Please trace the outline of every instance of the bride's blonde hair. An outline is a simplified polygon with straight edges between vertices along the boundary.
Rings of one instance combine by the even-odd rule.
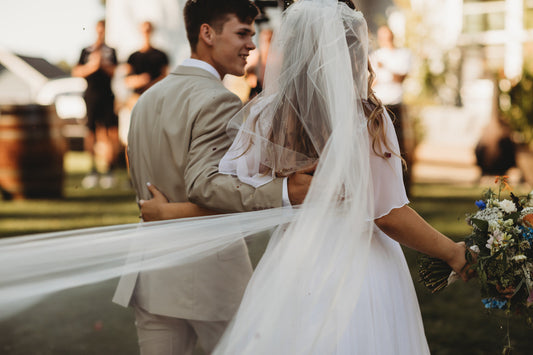
[[[385,109],[380,99],[375,94],[372,88],[375,77],[375,74],[369,60],[368,65],[369,78],[368,83],[368,97],[367,101],[363,103],[363,107],[367,120],[368,131],[372,141],[372,148],[375,154],[381,157],[386,158],[390,157],[390,154],[394,154],[402,159],[402,163],[405,167],[405,163],[399,152],[395,152],[391,147],[386,135],[384,121]],[[386,147],[387,151],[383,151],[382,147]]]
[[[384,107],[380,99],[375,94],[372,88],[375,78],[375,73],[371,65],[370,59],[368,61],[368,96],[367,100],[363,100],[363,107],[365,115],[367,118],[368,131],[372,142],[372,148],[375,154],[381,157],[386,158],[390,157],[390,154],[394,154],[402,159],[402,163],[405,167],[405,162],[399,152],[395,152],[391,147],[386,135],[384,122],[385,116]],[[345,3],[350,8],[355,11],[360,11],[351,0],[338,0],[338,2]],[[387,150],[384,153],[383,147]]]
[[[369,60],[368,67],[368,96],[367,100],[363,100],[362,104],[367,121],[368,130],[372,144],[372,148],[375,154],[383,158],[389,158],[391,153],[401,158],[400,152],[396,152],[391,146],[391,144],[387,138],[385,130],[385,109],[381,101],[375,94],[372,88],[375,76]],[[292,142],[297,146],[290,147],[299,152],[318,159],[319,155],[299,119],[285,120],[285,124],[292,123],[290,128],[279,123],[283,120],[274,120],[270,138],[273,143],[285,145],[287,142],[278,142],[275,138],[283,136],[280,132],[295,134],[300,138]],[[323,139],[329,136],[328,127],[324,126],[321,129],[324,134]],[[315,103],[315,109],[320,109],[320,98],[317,96]],[[387,151],[382,151],[384,147]],[[284,100],[288,102],[293,100]],[[291,108],[294,109],[293,104]]]
[[[401,158],[404,165],[405,163],[399,152],[392,149],[391,144],[387,138],[385,130],[385,109],[381,101],[375,94],[372,88],[375,78],[375,73],[371,65],[370,60],[368,60],[368,96],[366,100],[363,100],[362,104],[367,121],[367,125],[372,144],[372,148],[375,154],[383,158],[389,158],[392,153]],[[317,152],[299,119],[295,119],[290,130],[287,130],[288,127],[281,125],[276,125],[276,121],[273,122],[271,138],[273,142],[275,138],[280,136],[279,131],[284,130],[285,132],[290,131],[299,135],[300,139],[294,143],[298,146],[292,147],[297,151],[308,155],[309,157],[318,158],[320,152]],[[341,3],[345,3],[351,10],[359,11],[352,0],[337,0]],[[314,101],[315,110],[320,110],[320,98],[316,97]],[[326,137],[329,136],[328,127],[323,126],[322,131]],[[286,100],[292,101],[294,106],[294,100]]]

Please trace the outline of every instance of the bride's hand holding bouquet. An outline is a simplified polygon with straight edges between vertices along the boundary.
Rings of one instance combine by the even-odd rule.
[[[468,251],[466,257],[469,261],[468,267],[475,272],[479,281],[481,294],[481,301],[487,309],[498,309],[503,310],[510,314],[523,315],[529,323],[533,323],[533,190],[529,195],[519,197],[510,192],[510,199],[502,199],[502,192],[511,189],[507,181],[507,176],[495,178],[499,186],[497,192],[490,189],[484,193],[483,199],[475,202],[478,211],[469,215],[466,220],[472,228],[472,233],[464,239]],[[439,291],[446,287],[453,278],[450,274],[451,270],[445,263],[437,259],[426,256],[420,256],[419,269],[420,280],[433,292]]]

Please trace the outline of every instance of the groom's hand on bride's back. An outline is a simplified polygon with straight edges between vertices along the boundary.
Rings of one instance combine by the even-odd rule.
[[[289,199],[292,206],[302,204],[305,198],[312,180],[312,175],[316,168],[316,164],[314,164],[307,168],[303,169],[288,176],[288,180],[287,183]]]

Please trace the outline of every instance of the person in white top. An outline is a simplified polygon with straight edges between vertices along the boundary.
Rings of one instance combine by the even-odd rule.
[[[370,57],[372,66],[376,76],[373,88],[376,95],[393,115],[393,121],[400,147],[401,152],[406,164],[406,168],[404,172],[404,182],[407,192],[409,193],[411,178],[410,170],[412,157],[410,152],[407,132],[410,128],[406,119],[403,103],[403,83],[411,69],[412,63],[412,55],[409,49],[405,48],[396,47],[394,41],[394,35],[392,31],[387,25],[379,27],[377,34],[377,39],[379,48],[372,53]]]

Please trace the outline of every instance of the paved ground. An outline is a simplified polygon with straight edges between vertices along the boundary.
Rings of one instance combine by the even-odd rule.
[[[139,354],[137,342],[133,311],[114,304],[111,301],[118,280],[114,279],[108,281],[56,293],[42,300],[30,308],[7,319],[0,319],[0,355],[70,355],[74,354],[95,355],[130,355]],[[268,232],[248,242],[249,250],[253,265],[256,265],[268,241]],[[205,355],[203,351],[197,349],[194,355]]]

